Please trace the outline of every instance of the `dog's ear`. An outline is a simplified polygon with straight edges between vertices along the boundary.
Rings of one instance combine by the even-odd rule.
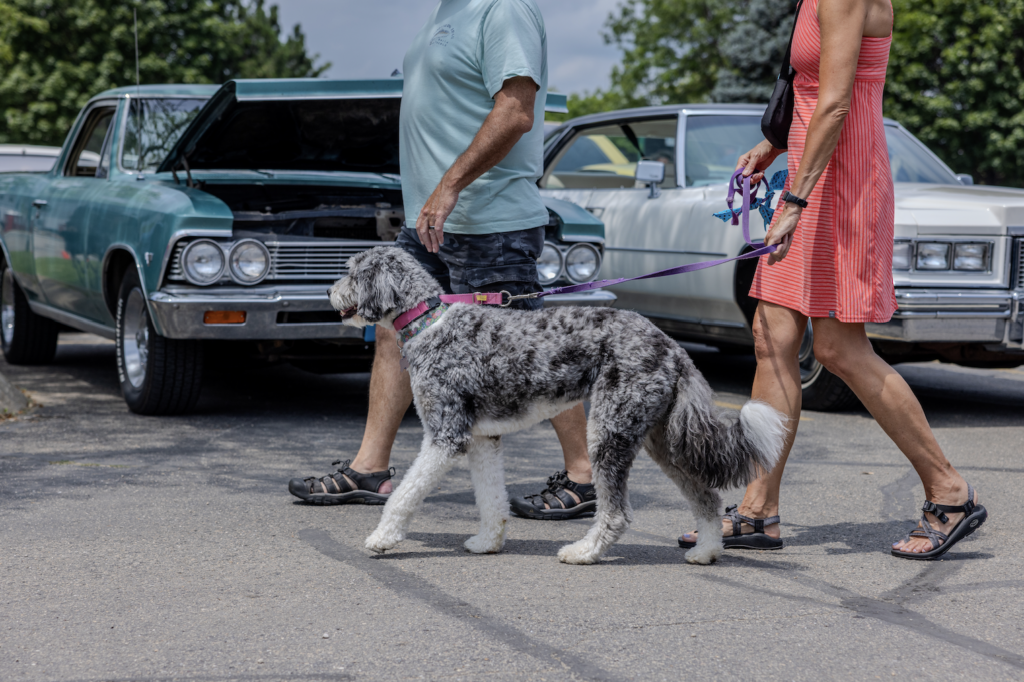
[[[387,267],[381,267],[382,263],[368,262],[358,271],[356,279],[358,301],[357,308],[357,314],[368,322],[376,323],[398,307],[398,279]]]

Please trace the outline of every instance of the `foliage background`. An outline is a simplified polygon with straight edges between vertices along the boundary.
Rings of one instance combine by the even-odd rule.
[[[905,125],[958,173],[971,173],[977,182],[1024,187],[1024,0],[892,0],[895,20],[883,113]],[[608,18],[604,40],[622,49],[622,63],[613,69],[608,90],[569,95],[569,117],[614,109],[655,104],[740,101],[767,102],[790,35],[795,0],[626,0]]]
[[[135,4],[119,0],[0,0],[0,143],[10,142],[60,145],[85,101],[102,90],[135,83],[135,51],[132,8],[138,9],[141,83],[220,83],[235,77],[316,77],[331,65],[316,63],[319,55],[307,55],[304,35],[298,26],[283,40],[276,7],[261,0],[141,0]]]

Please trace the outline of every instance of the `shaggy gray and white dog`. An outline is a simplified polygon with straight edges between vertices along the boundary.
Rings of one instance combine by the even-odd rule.
[[[594,564],[625,531],[633,518],[626,485],[630,467],[642,446],[689,500],[698,519],[699,543],[684,555],[690,563],[709,564],[722,553],[720,498],[715,488],[743,485],[777,463],[785,432],[784,417],[765,403],[747,402],[735,420],[720,416],[713,404],[713,392],[685,352],[647,319],[633,312],[605,308],[565,307],[528,312],[489,306],[454,304],[440,319],[404,344],[415,404],[424,429],[421,452],[385,506],[378,528],[366,539],[365,547],[379,553],[393,548],[402,540],[414,511],[461,454],[467,456],[481,519],[480,533],[464,543],[471,553],[493,553],[502,550],[510,507],[505,489],[500,437],[547,419],[584,400],[591,400],[587,436],[598,500],[595,524],[581,541],[562,547],[557,558],[571,564]],[[380,325],[392,329],[395,317],[443,291],[412,256],[395,247],[377,247],[349,259],[349,274],[330,289],[330,301],[352,326]]]

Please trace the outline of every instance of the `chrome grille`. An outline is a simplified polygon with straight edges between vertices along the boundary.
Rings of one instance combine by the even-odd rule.
[[[349,258],[373,246],[373,243],[347,244],[343,243],[301,242],[265,242],[271,254],[271,267],[267,279],[274,280],[333,280],[344,276],[347,272],[346,263]]]
[[[378,242],[285,242],[269,241],[264,243],[271,255],[271,268],[264,281],[277,280],[316,280],[333,281],[347,274],[346,262],[349,258],[372,247],[382,245]],[[185,281],[181,263],[181,255],[188,241],[180,241],[175,245],[168,269],[167,279],[173,281]]]
[[[1016,240],[1017,263],[1016,266],[1016,288],[1024,289],[1024,238],[1020,238]]]

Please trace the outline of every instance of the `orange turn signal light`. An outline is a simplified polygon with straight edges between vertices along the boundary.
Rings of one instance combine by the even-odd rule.
[[[206,311],[204,314],[204,324],[244,324],[246,320],[246,311]]]

